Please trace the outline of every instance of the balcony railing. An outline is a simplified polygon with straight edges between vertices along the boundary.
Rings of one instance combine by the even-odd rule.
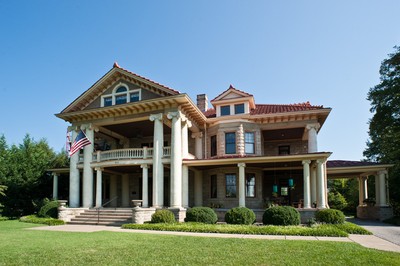
[[[114,160],[131,159],[148,159],[153,157],[153,148],[129,148],[125,149],[119,149],[103,151],[100,151],[93,154],[93,162],[98,162]],[[163,157],[170,157],[171,155],[171,147],[163,147]],[[83,161],[83,154],[79,155],[79,162],[82,163]]]

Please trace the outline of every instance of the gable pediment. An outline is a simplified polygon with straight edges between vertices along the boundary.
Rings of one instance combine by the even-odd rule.
[[[83,93],[60,113],[80,111],[89,109],[102,107],[102,97],[112,94],[116,87],[121,84],[127,87],[128,91],[134,91],[139,90],[143,99],[149,99],[170,96],[179,94],[179,92],[162,85],[121,68],[116,64],[114,64],[113,68],[87,90]]]

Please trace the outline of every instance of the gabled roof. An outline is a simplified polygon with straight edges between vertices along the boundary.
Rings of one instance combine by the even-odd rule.
[[[122,68],[115,62],[112,69],[108,72],[88,89],[84,92],[62,111],[61,113],[80,111],[89,105],[92,101],[98,97],[110,86],[119,79],[125,79],[128,81],[138,85],[141,87],[149,89],[160,95],[164,96],[168,96],[177,95],[181,93],[164,85],[163,85],[134,73]]]
[[[371,166],[377,166],[382,165],[382,164],[374,162],[362,161],[355,161],[337,160],[328,160],[327,162],[327,166],[328,168],[341,167],[352,167]]]
[[[253,97],[253,95],[243,91],[239,90],[235,88],[231,85],[230,84],[229,88],[210,101],[211,103],[217,101],[223,100],[225,97],[231,93],[234,93],[242,97]]]
[[[324,109],[324,107],[322,106],[312,105],[308,102],[304,103],[290,104],[256,104],[254,109],[250,110],[250,115],[274,114],[290,112],[296,112],[313,110]],[[203,114],[208,118],[216,117],[216,110],[214,109],[209,109]]]

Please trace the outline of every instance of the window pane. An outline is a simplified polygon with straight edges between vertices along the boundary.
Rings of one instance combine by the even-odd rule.
[[[225,153],[228,154],[235,154],[236,152],[236,137],[235,133],[226,133],[225,136],[225,145],[226,149]]]
[[[254,132],[245,132],[245,153],[248,154],[254,154],[255,152],[255,147]]]
[[[211,136],[211,156],[216,156],[217,154],[217,141],[216,136]]]
[[[248,174],[246,177],[246,197],[255,197],[255,175],[253,174]]]
[[[290,146],[288,145],[284,145],[286,146],[279,146],[279,155],[289,155],[290,153]]]
[[[217,198],[217,176],[215,175],[211,175],[211,198]]]
[[[221,112],[221,116],[231,115],[230,114],[230,107],[229,105],[227,106],[221,106],[220,108]]]
[[[235,114],[243,114],[244,112],[244,104],[235,104],[234,106],[235,110]]]
[[[115,92],[116,93],[126,92],[127,91],[126,87],[122,86],[118,88]]]
[[[125,95],[118,95],[120,96],[116,96],[115,99],[115,103],[118,104],[123,104],[127,102],[127,96]]]
[[[236,175],[234,174],[227,174],[226,177],[226,197],[231,198],[235,198],[236,196]]]
[[[139,92],[134,92],[130,94],[130,102],[136,102],[140,100],[139,97]]]
[[[103,101],[103,105],[106,106],[111,106],[112,104],[112,97],[106,97],[108,98],[104,98]]]

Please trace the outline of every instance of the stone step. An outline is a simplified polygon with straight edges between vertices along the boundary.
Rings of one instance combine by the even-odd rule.
[[[99,224],[104,225],[111,225],[120,226],[123,224],[132,222],[132,209],[125,209],[101,208],[100,210],[92,209],[86,210],[82,213],[74,218],[72,218],[69,224],[82,224],[95,225]]]
[[[123,213],[101,213],[100,211],[99,215],[97,212],[85,212],[80,214],[82,216],[111,216],[128,217],[132,217],[132,213],[125,213],[127,214]]]
[[[68,224],[83,225],[100,225],[117,226],[122,226],[122,225],[127,223],[128,222],[114,221],[102,221],[96,222],[98,221],[93,221],[89,220],[91,221],[72,221],[68,222]]]

